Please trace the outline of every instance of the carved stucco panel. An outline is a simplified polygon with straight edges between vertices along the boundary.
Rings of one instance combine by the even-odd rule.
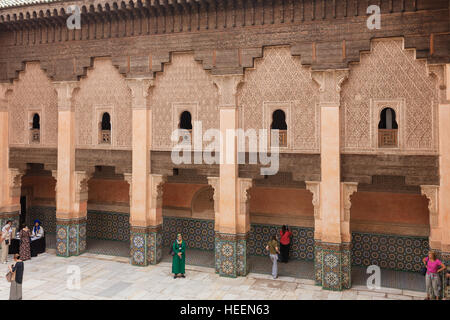
[[[351,66],[349,78],[342,86],[341,97],[341,122],[343,145],[345,151],[376,151],[372,144],[371,127],[377,127],[378,124],[371,119],[370,104],[371,99],[384,100],[405,99],[404,118],[398,125],[403,127],[403,142],[402,151],[415,152],[433,152],[437,150],[436,111],[438,99],[438,88],[435,77],[429,75],[425,61],[415,59],[415,51],[403,49],[403,41],[399,39],[393,40],[376,40],[371,43],[371,52],[362,54],[360,63]]]
[[[110,59],[104,58],[95,59],[93,68],[88,70],[87,77],[80,80],[80,89],[74,97],[76,128],[76,142],[77,146],[81,146],[90,147],[98,145],[97,121],[98,115],[94,112],[102,106],[112,108],[111,121],[113,126],[112,130],[114,133],[111,147],[124,148],[131,148],[131,121],[132,117],[131,108],[131,94],[130,90],[127,86],[124,78],[112,64]],[[100,146],[104,148],[105,144]]]
[[[301,65],[300,58],[292,56],[289,47],[273,47],[265,48],[263,58],[255,60],[255,68],[246,70],[243,84],[238,89],[238,103],[240,114],[240,125],[244,130],[253,129],[258,130],[263,128],[267,129],[264,122],[264,104],[272,104],[278,102],[291,105],[291,120],[292,126],[288,128],[289,136],[292,141],[289,145],[291,151],[304,151],[319,152],[319,129],[320,121],[318,108],[319,96],[318,85],[311,79],[310,69]]]
[[[192,121],[201,121],[202,125],[203,133],[207,130],[212,128],[219,129],[218,92],[209,71],[205,71],[200,63],[195,61],[193,53],[176,53],[172,55],[171,63],[164,65],[164,72],[157,74],[154,81],[154,85],[148,97],[148,104],[152,110],[152,149],[157,150],[171,150],[173,144],[170,139],[172,132],[178,125],[180,115],[184,110],[181,106],[186,105],[186,110],[191,106],[195,106],[195,112],[192,116]]]
[[[26,64],[25,71],[20,73],[18,80],[15,80],[12,88],[12,92],[9,100],[10,102],[9,110],[10,114],[10,145],[28,145],[30,141],[30,112],[33,110],[39,110],[41,119],[45,119],[45,124],[41,121],[41,141],[39,146],[55,147],[57,143],[57,95],[50,80],[41,68],[39,62],[31,62]]]

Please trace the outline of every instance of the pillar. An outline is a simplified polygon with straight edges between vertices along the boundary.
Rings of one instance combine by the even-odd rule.
[[[439,237],[432,234],[430,237],[430,244],[431,248],[435,249],[441,253],[441,257],[445,264],[450,265],[450,177],[450,97],[450,64],[446,64],[444,68],[444,73],[441,78],[444,84],[440,86],[441,90],[440,102],[438,107],[439,118],[438,122],[439,126],[439,159],[440,181],[438,204],[438,221],[440,233]],[[440,236],[440,244],[438,242]]]
[[[7,220],[13,220],[13,227],[18,227],[20,210],[20,198],[21,178],[25,171],[13,168],[9,168],[9,115],[8,111],[9,101],[9,96],[12,91],[12,86],[8,83],[0,83],[0,226],[3,227]]]
[[[247,274],[248,270],[247,261],[247,242],[249,227],[249,220],[240,215],[241,207],[241,201],[245,195],[247,190],[248,184],[239,180],[238,176],[237,147],[237,139],[235,134],[238,127],[238,114],[236,94],[238,85],[243,79],[243,75],[214,75],[213,80],[218,89],[219,95],[219,104],[220,130],[222,137],[220,148],[220,163],[218,188],[214,188],[218,195],[218,204],[219,208],[218,221],[218,229],[215,233],[215,265],[216,271],[220,276],[231,277],[235,277]]]
[[[147,104],[147,99],[149,88],[153,85],[152,79],[148,78],[126,78],[127,85],[131,91],[132,101],[132,163],[130,209],[130,263],[137,266],[145,266],[158,263],[161,259],[162,255],[162,186],[165,180],[164,176],[151,174],[151,147],[152,133],[151,129],[152,119],[151,108]]]
[[[343,196],[343,187],[341,183],[340,160],[340,85],[347,78],[348,70],[329,70],[327,71],[312,71],[312,78],[319,84],[320,100],[321,137],[320,141],[321,151],[321,179],[318,198],[319,204],[318,215],[320,220],[316,223],[315,242],[315,274],[316,284],[328,290],[341,290],[351,287],[350,275],[351,271],[351,239],[347,225],[343,219],[344,215]]]
[[[86,248],[87,195],[87,183],[90,177],[90,173],[82,171],[75,171],[75,118],[72,100],[73,95],[79,88],[79,83],[75,81],[53,82],[57,94],[58,104],[58,149],[56,179],[57,180],[56,195],[56,255],[66,257],[82,254]]]

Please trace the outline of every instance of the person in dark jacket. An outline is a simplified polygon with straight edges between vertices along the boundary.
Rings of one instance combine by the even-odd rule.
[[[282,262],[287,263],[289,259],[289,254],[291,242],[292,235],[293,235],[289,228],[285,225],[283,225],[281,230],[280,231],[280,252],[281,252],[280,256],[281,256],[279,261]]]
[[[10,292],[10,296],[9,300],[22,300],[22,285],[24,269],[24,264],[22,260],[20,258],[19,254],[15,254],[14,259],[15,263],[14,264],[9,266],[9,268],[11,272],[15,272],[15,278],[16,279],[11,282]]]

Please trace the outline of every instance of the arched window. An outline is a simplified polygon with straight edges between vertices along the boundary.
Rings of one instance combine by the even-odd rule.
[[[33,116],[32,121],[31,132],[31,136],[30,138],[32,143],[39,143],[40,141],[40,117],[38,113],[34,113]]]
[[[273,112],[272,117],[271,130],[278,130],[279,136],[279,146],[282,147],[287,147],[287,130],[286,115],[284,111],[280,109],[278,109]]]
[[[378,127],[380,129],[398,129],[398,125],[396,121],[396,115],[395,111],[391,108],[384,108],[381,113],[380,115],[380,119]]]
[[[179,129],[182,129],[188,132],[183,132],[183,136],[180,138],[183,143],[187,143],[188,144],[192,143],[192,120],[191,113],[188,111],[183,111],[180,116]]]
[[[40,118],[39,114],[35,113],[33,116],[32,127],[34,129],[40,129]]]
[[[192,119],[191,114],[189,111],[185,111],[181,113],[180,117],[179,128],[181,129],[192,130]]]
[[[102,125],[101,123],[102,130],[111,130],[111,126],[110,117],[109,113],[105,112],[102,117]]]
[[[102,119],[100,125],[100,138],[99,136],[100,143],[105,144],[111,144],[111,118],[109,113],[105,112],[104,114],[103,112]]]
[[[391,108],[384,108],[380,114],[380,120],[378,126],[378,143],[380,148],[393,148],[398,147],[398,125],[396,119],[396,115],[395,111]]]

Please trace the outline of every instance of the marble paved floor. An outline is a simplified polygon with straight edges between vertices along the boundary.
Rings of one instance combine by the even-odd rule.
[[[395,288],[409,290],[413,290],[425,292],[425,283],[423,277],[419,273],[405,272],[382,269],[381,286],[389,288]],[[125,242],[89,239],[87,240],[87,252],[97,254],[125,257],[129,257],[129,243]],[[290,260],[288,264],[279,263],[279,276],[284,276],[305,279],[314,279],[314,267],[312,261],[308,261]],[[214,252],[195,249],[187,249],[187,258],[186,262],[188,265],[214,268]],[[262,256],[250,256],[248,261],[250,269],[250,272],[271,275],[271,263],[268,257]],[[366,268],[353,266],[352,269],[352,285],[365,285],[367,279]],[[172,259],[168,247],[164,247],[162,261],[171,263]],[[52,236],[46,236],[47,248],[55,248],[55,235]]]
[[[171,264],[167,262],[162,262],[156,266],[136,267],[130,265],[127,258],[92,254],[86,253],[78,257],[60,258],[51,253],[44,253],[33,259],[25,262],[25,270],[23,288],[23,299],[178,299],[300,299],[304,300],[315,299],[344,299],[367,300],[390,299],[423,299],[425,294],[421,292],[384,288],[372,291],[363,286],[355,286],[351,289],[341,292],[331,292],[314,285],[312,280],[281,276],[275,280],[271,279],[270,275],[251,273],[246,277],[240,277],[235,279],[219,277],[212,268],[193,266],[186,266],[186,279],[174,279],[171,275]],[[68,270],[69,266],[79,266],[81,273],[80,289],[68,289],[67,285],[69,277]],[[9,284],[3,276],[0,282],[0,299],[8,299],[9,293]],[[6,272],[6,265],[0,265],[4,272]]]

